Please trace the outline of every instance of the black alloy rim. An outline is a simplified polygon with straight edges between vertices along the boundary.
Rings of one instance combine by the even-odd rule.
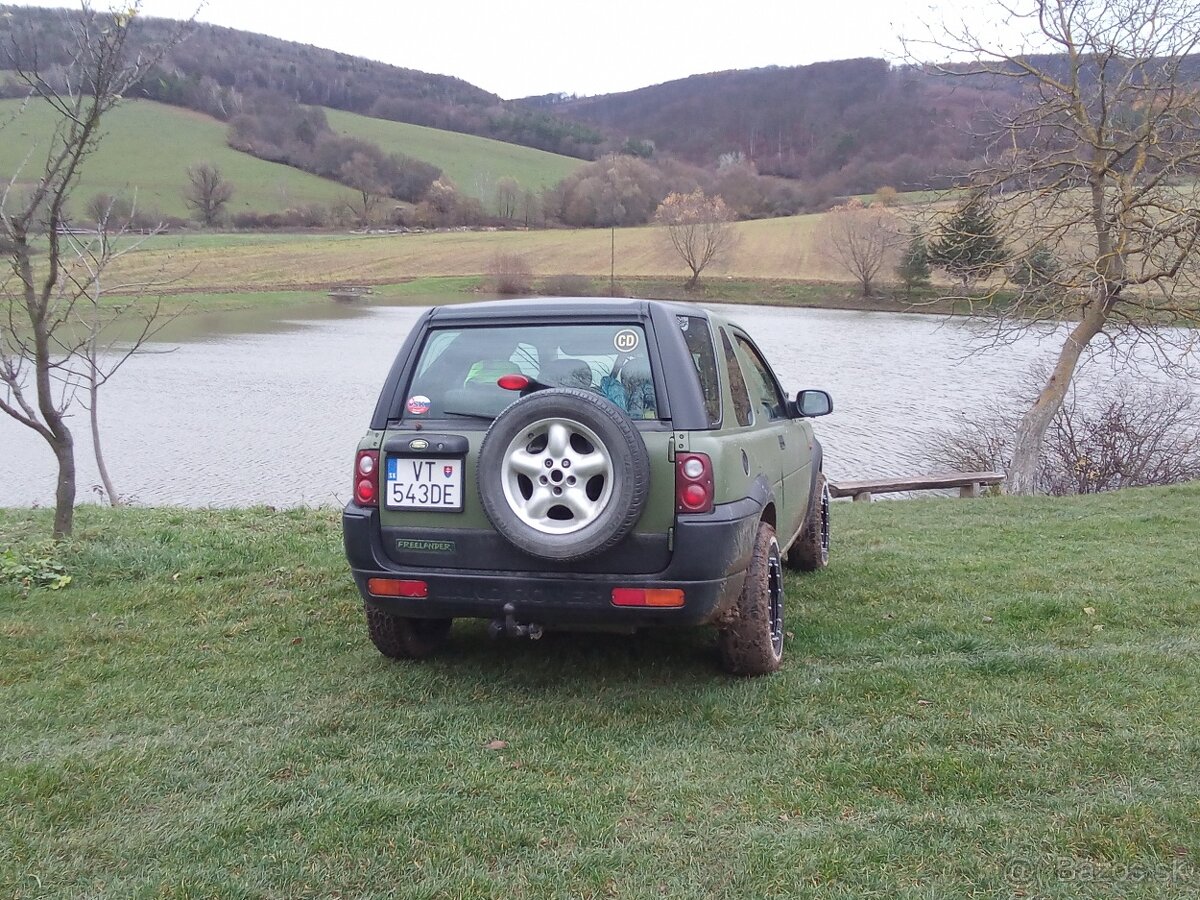
[[[781,656],[784,637],[784,617],[783,602],[784,598],[782,574],[782,570],[777,549],[773,544],[768,559],[768,586],[770,623],[772,648],[776,657]]]

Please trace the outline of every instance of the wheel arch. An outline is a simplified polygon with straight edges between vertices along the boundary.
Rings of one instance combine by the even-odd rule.
[[[810,498],[816,487],[819,475],[823,473],[823,448],[819,440],[814,439],[810,477]]]
[[[777,520],[775,503],[772,499],[762,510],[760,520],[772,526],[772,528],[777,530]]]

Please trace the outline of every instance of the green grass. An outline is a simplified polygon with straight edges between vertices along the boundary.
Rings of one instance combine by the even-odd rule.
[[[496,210],[496,184],[501,177],[512,177],[525,189],[537,192],[560,181],[584,163],[579,159],[485,138],[415,125],[383,120],[326,108],[325,113],[330,126],[336,131],[375,143],[389,153],[398,152],[438,166],[464,194],[479,198],[489,210]]]
[[[87,161],[81,181],[74,193],[75,215],[82,215],[85,202],[99,192],[136,197],[140,206],[183,217],[189,215],[183,200],[188,165],[210,161],[236,186],[228,212],[280,210],[309,203],[333,204],[349,197],[349,190],[331,181],[238,152],[226,146],[226,124],[195,112],[148,101],[128,101],[105,117],[105,135],[95,155]],[[386,152],[401,152],[436,165],[467,195],[478,197],[490,209],[495,207],[496,181],[506,176],[515,178],[523,188],[536,192],[561,180],[581,165],[582,160],[498,141],[425,127],[386,121],[330,109],[324,110],[333,129],[379,144]],[[21,168],[18,183],[32,182],[38,174],[54,121],[47,106],[32,104],[15,118],[22,101],[0,99],[0,173],[6,181]]]
[[[226,124],[195,112],[148,101],[128,101],[104,117],[104,136],[96,152],[84,164],[82,178],[72,194],[72,214],[83,217],[87,201],[100,191],[135,199],[140,207],[182,217],[189,216],[183,200],[188,165],[208,161],[218,167],[236,189],[228,208],[230,214],[245,210],[273,211],[314,202],[328,204],[349,196],[348,190],[333,182],[232,150],[225,144]],[[6,182],[20,169],[18,183],[34,182],[39,173],[55,120],[46,104],[31,103],[24,112],[12,119],[21,101],[0,99],[0,122],[8,123],[0,131],[0,174]]]
[[[821,575],[788,578],[790,650],[779,675],[750,681],[721,676],[706,632],[625,637],[552,635],[537,643],[490,644],[480,623],[456,625],[452,652],[422,665],[387,662],[369,645],[342,554],[335,511],[80,510],[76,537],[57,554],[75,581],[59,592],[0,584],[0,897],[880,897],[1194,897],[1200,888],[1200,570],[1194,560],[1200,541],[1200,484],[1071,500],[931,500],[835,506],[835,561]],[[46,511],[0,512],[0,544],[24,548],[50,528]]]

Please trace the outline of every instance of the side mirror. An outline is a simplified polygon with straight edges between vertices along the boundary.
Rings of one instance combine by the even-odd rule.
[[[800,417],[816,417],[830,414],[833,410],[833,402],[831,397],[826,391],[809,389],[798,392],[796,399],[796,408]]]

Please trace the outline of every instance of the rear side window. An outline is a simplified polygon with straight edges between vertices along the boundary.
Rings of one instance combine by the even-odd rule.
[[[720,386],[716,358],[711,331],[707,320],[701,317],[691,316],[678,316],[677,318],[701,385],[709,425],[715,427],[720,425],[722,415]]]
[[[770,371],[769,367],[752,344],[740,335],[734,335],[745,364],[744,373],[748,383],[748,389],[756,410],[764,414],[767,419],[772,421],[786,418],[786,404]]]
[[[720,329],[725,363],[729,376],[732,399],[736,420],[740,426],[750,426],[753,422],[753,415],[747,387],[734,349],[724,328]]]
[[[520,374],[549,387],[579,388],[601,394],[636,419],[658,418],[657,393],[650,366],[644,330],[641,325],[557,325],[487,326],[431,330],[426,337],[402,406],[394,415],[409,420],[449,417],[493,418],[520,395],[498,386],[497,379],[506,374]]]

